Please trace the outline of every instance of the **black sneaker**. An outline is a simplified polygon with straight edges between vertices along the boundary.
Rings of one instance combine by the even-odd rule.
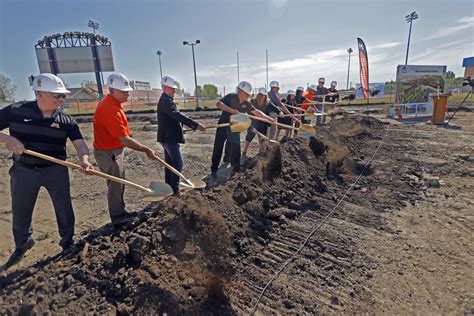
[[[8,270],[11,267],[19,263],[22,259],[26,252],[33,247],[35,243],[33,239],[29,238],[27,242],[22,249],[16,249],[9,258],[6,263],[2,266],[0,266],[0,272]]]

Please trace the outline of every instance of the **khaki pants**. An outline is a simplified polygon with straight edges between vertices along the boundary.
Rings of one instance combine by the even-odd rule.
[[[94,157],[101,171],[110,175],[120,178],[125,179],[124,160],[124,148],[119,148],[110,151],[94,150]],[[107,184],[108,190],[107,195],[108,207],[111,220],[114,221],[121,218],[125,212],[125,205],[123,197],[124,195],[124,185],[119,183],[113,182],[107,179]]]

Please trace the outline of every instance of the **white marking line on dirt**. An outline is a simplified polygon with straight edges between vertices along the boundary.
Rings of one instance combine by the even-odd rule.
[[[404,132],[419,134],[438,135],[445,135],[451,133],[451,135],[459,134],[460,135],[474,135],[474,132],[471,132],[459,130],[452,130],[436,131],[430,132],[432,131],[425,130],[421,131],[415,130],[395,129],[389,129],[389,131],[393,131]]]
[[[311,231],[298,249],[278,270],[271,279],[265,286],[261,292],[250,314],[250,315],[254,315],[261,300],[263,296],[272,283],[278,278],[283,271],[296,257],[303,249],[309,241],[312,236],[320,229],[333,214],[339,205],[343,202],[345,198],[357,183],[360,179],[364,173],[367,167],[370,163],[375,157],[388,134],[390,128],[386,128],[386,132],[370,159],[365,164],[363,169],[355,181],[354,181],[331,211],[325,217],[322,222]]]

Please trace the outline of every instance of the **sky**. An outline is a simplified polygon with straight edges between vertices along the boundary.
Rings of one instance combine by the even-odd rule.
[[[357,1],[325,0],[168,0],[164,1],[138,0],[0,0],[0,73],[8,77],[17,87],[15,100],[34,98],[27,77],[39,73],[34,46],[43,36],[70,31],[93,32],[86,24],[92,19],[100,24],[99,34],[108,37],[112,44],[116,71],[123,73],[131,80],[149,81],[153,87],[159,87],[160,75],[157,49],[162,51],[163,75],[170,75],[177,79],[186,91],[194,92],[194,78],[191,47],[182,45],[183,41],[202,41],[195,48],[198,85],[209,83],[216,85],[220,93],[233,91],[237,83],[237,52],[239,52],[240,80],[247,80],[256,88],[266,85],[265,51],[268,50],[269,68],[269,81],[278,80],[284,91],[316,83],[319,77],[325,77],[327,83],[336,79],[339,88],[345,88],[347,81],[348,57],[347,49],[352,48],[350,80],[354,86],[359,80],[357,37],[362,38],[367,46],[370,82],[382,82],[395,80],[396,65],[405,63],[409,27],[404,16],[415,10],[420,17],[413,22],[408,64],[429,65],[445,65],[458,76],[463,76],[462,58],[474,56],[474,0],[361,0]],[[82,80],[96,80],[93,73],[59,75],[71,87],[79,87]]]

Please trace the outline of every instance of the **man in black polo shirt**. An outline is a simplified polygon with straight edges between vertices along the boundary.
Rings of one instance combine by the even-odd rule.
[[[164,149],[165,161],[176,169],[181,172],[183,168],[183,160],[180,151],[180,143],[184,143],[184,139],[181,124],[185,124],[195,130],[205,131],[205,126],[193,120],[180,112],[173,100],[177,84],[174,78],[165,75],[162,79],[162,86],[163,92],[157,106],[157,114],[158,126],[157,139]],[[165,182],[171,186],[175,196],[181,195],[179,188],[179,177],[166,168],[165,171]]]
[[[222,112],[219,119],[218,124],[229,123],[232,114],[247,113],[259,117],[264,118],[269,121],[274,121],[273,119],[266,115],[261,111],[253,107],[251,103],[248,100],[252,91],[251,83],[243,81],[238,84],[235,93],[230,93],[223,97],[216,105]],[[240,133],[236,132],[231,132],[230,127],[224,127],[222,128],[217,128],[212,156],[211,177],[213,180],[217,180],[217,172],[225,143],[228,142],[230,153],[230,161],[234,173],[240,171]]]
[[[0,110],[0,131],[8,127],[10,135],[0,132],[0,143],[5,143],[7,149],[13,152],[13,164],[9,172],[11,177],[12,213],[13,218],[12,223],[15,246],[15,250],[5,264],[0,267],[0,271],[7,269],[20,261],[27,250],[31,249],[35,243],[32,237],[32,214],[39,190],[43,185],[51,197],[55,211],[59,232],[61,237],[60,244],[64,250],[73,244],[74,226],[75,219],[71,201],[68,168],[23,153],[25,149],[36,151],[62,160],[66,160],[66,142],[69,137],[77,152],[82,172],[86,173],[93,168],[88,160],[89,150],[80,132],[78,125],[72,117],[64,113],[60,107],[63,103],[68,92],[61,79],[51,74],[41,74],[33,79],[33,87],[36,97],[36,101],[17,103]]]
[[[336,90],[337,82],[332,80],[330,88],[328,90],[329,93],[331,93],[331,95],[327,95],[325,98],[325,102],[334,103],[338,101],[339,99],[339,94],[337,88]]]

